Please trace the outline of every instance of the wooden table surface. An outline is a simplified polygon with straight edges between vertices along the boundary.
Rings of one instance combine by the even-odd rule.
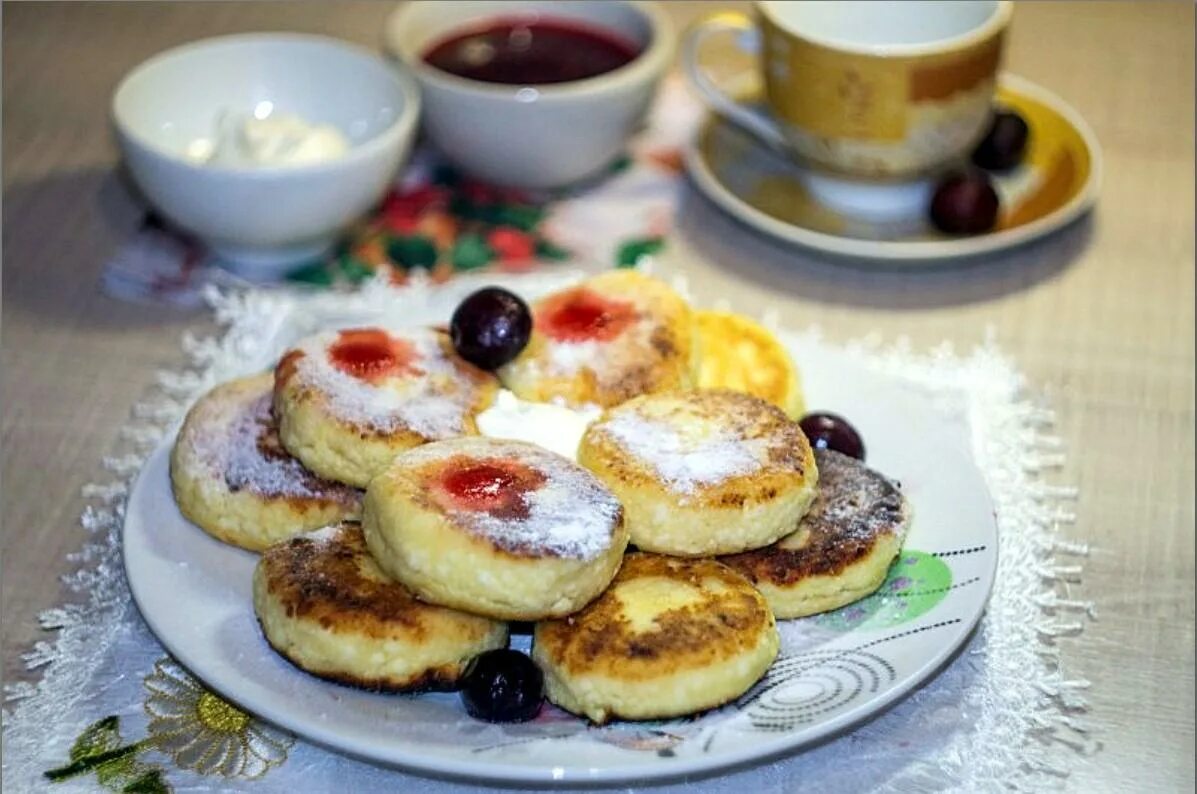
[[[1091,217],[1040,244],[966,268],[917,273],[851,271],[775,245],[731,223],[697,195],[687,194],[670,267],[688,273],[695,294],[708,301],[723,297],[745,313],[776,306],[789,326],[821,325],[830,337],[847,339],[875,331],[927,347],[948,338],[963,348],[980,340],[989,328],[1055,408],[1070,457],[1059,479],[1080,486],[1079,521],[1067,534],[1093,546],[1078,593],[1097,602],[1098,619],[1078,638],[1061,642],[1069,669],[1092,680],[1090,719],[1104,748],[1074,760],[1070,791],[1190,791],[1194,784],[1194,7],[1188,3],[1020,3],[1015,16],[1006,66],[1067,98],[1093,126],[1105,152],[1105,179],[1100,203]],[[18,653],[39,636],[34,615],[65,597],[56,579],[86,535],[78,524],[80,487],[89,480],[157,368],[178,365],[180,332],[206,326],[204,315],[121,303],[101,295],[97,281],[104,261],[137,224],[140,212],[117,179],[106,114],[111,91],[122,74],[155,51],[195,38],[243,30],[288,29],[325,33],[375,46],[389,3],[258,3],[8,3],[3,6],[3,528],[4,675],[22,677]],[[679,25],[716,5],[669,3]]]

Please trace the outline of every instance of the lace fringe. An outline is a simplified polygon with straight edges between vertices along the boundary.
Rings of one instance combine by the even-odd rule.
[[[996,503],[1007,507],[998,517],[1004,539],[1014,528],[1031,536],[1021,551],[1011,543],[1003,542],[993,600],[1004,607],[989,612],[986,621],[1003,620],[1015,643],[1025,641],[1023,653],[1040,661],[1031,669],[1019,669],[1009,683],[1024,690],[1009,697],[1026,708],[1007,710],[1002,716],[1019,721],[1024,742],[1006,747],[1006,767],[1015,775],[986,778],[966,774],[954,775],[946,787],[953,790],[1042,790],[1046,777],[1062,780],[1069,775],[1056,747],[1089,756],[1102,746],[1079,716],[1089,709],[1083,693],[1092,684],[1084,678],[1065,678],[1058,641],[1079,636],[1096,616],[1094,602],[1073,596],[1071,589],[1082,582],[1083,560],[1089,553],[1089,545],[1059,538],[1062,528],[1077,522],[1072,505],[1078,497],[1077,488],[1051,483],[1044,479],[1066,463],[1063,440],[1053,434],[1055,412],[1029,398],[1022,376],[998,348],[991,329],[984,344],[965,359],[956,355],[949,343],[933,349],[920,379],[931,385],[966,381],[976,397],[970,416],[980,468],[985,472]],[[901,339],[887,349],[875,335],[848,346],[855,355],[878,356],[894,374],[910,374],[911,361],[909,340]],[[897,790],[924,790],[943,775],[944,768],[932,762],[918,764]],[[993,463],[1002,460],[1023,460],[1000,480],[1004,467]]]

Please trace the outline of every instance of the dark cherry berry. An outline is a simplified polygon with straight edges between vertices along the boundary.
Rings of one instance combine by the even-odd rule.
[[[1011,111],[1000,111],[995,113],[989,130],[973,153],[972,160],[978,166],[989,170],[1000,171],[1011,169],[1020,163],[1025,151],[1029,135],[1028,123],[1018,113]]]
[[[865,447],[859,434],[847,420],[837,415],[828,413],[810,413],[801,419],[800,426],[810,442],[812,447],[818,449],[829,449],[861,460],[865,460]]]
[[[951,175],[940,184],[933,195],[930,214],[933,224],[943,232],[962,235],[983,233],[993,228],[998,217],[999,199],[988,175],[982,172]]]
[[[531,313],[525,302],[515,294],[497,287],[487,287],[473,293],[459,304],[452,317],[450,325],[451,340],[457,352],[467,361],[487,370],[493,370],[513,360],[528,343],[533,323]]]
[[[461,698],[466,710],[471,716],[491,722],[521,722],[534,718],[539,712],[543,702],[543,673],[527,655],[511,649],[499,649],[482,653],[470,662],[462,679]]]

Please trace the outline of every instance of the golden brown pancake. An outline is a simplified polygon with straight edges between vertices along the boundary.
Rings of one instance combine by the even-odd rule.
[[[254,573],[254,607],[267,642],[280,654],[305,671],[333,681],[376,690],[405,691],[452,688],[471,658],[483,651],[506,646],[508,633],[503,623],[423,603],[406,588],[385,575],[369,556],[359,524],[346,522],[287,540],[265,551]]]
[[[692,313],[687,303],[664,283],[627,269],[606,272],[537,301],[533,307],[534,328],[530,343],[515,360],[498,371],[504,385],[523,399],[538,402],[560,399],[571,405],[613,406],[638,395],[690,388],[697,354]]]
[[[477,433],[475,416],[491,404],[498,389],[498,379],[457,357],[446,332],[432,329],[387,330],[380,328],[360,328],[321,333],[302,340],[284,354],[276,369],[274,404],[283,446],[311,470],[327,478],[363,487],[400,452],[431,441]]]
[[[796,531],[765,548],[720,558],[722,562],[745,574],[766,597],[778,619],[800,617],[841,607],[868,596],[882,584],[890,565],[899,552],[910,520],[910,506],[894,483],[857,460],[830,450],[815,450],[820,473],[818,494],[808,514],[798,523]]]
[[[584,609],[565,618],[537,623],[534,633],[533,657],[545,672],[547,698],[561,707],[601,724],[611,718],[648,719],[679,716],[713,708],[738,697],[762,676],[778,652],[779,638],[772,614],[763,598],[739,573],[711,559],[685,560],[638,552],[627,555],[619,573],[606,592]]]
[[[569,459],[532,444],[479,437],[464,437],[426,445],[402,455],[368,487],[363,520],[368,546],[381,567],[427,601],[495,618],[530,620],[567,614],[580,608],[605,589],[620,564],[628,540],[622,510],[615,496],[593,475]]]
[[[272,376],[268,373],[239,379],[217,386],[201,398],[189,412],[175,442],[170,461],[173,494],[183,515],[215,538],[257,552],[294,534],[360,515],[362,491],[320,478],[306,469],[281,446],[271,411]]]
[[[814,499],[818,474],[811,448],[800,427],[779,408],[752,395],[724,390],[678,392],[640,397],[610,409],[588,427],[579,446],[578,460],[611,488],[624,505],[631,542],[640,549],[679,556],[702,556],[735,552],[767,545],[791,531]]]
[[[701,310],[694,313],[701,354],[695,377],[695,387],[703,389],[729,389],[755,395],[782,408],[788,416],[797,419],[805,413],[805,403],[798,370],[787,349],[768,329],[744,316],[728,312]]]

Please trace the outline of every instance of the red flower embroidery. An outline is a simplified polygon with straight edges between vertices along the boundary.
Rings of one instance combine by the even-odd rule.
[[[519,261],[531,259],[535,253],[535,240],[526,233],[510,227],[497,227],[487,234],[487,242],[496,253],[501,261]]]
[[[402,234],[411,233],[417,229],[421,216],[430,211],[441,209],[447,204],[448,194],[441,186],[427,184],[405,191],[392,191],[385,198],[381,208],[380,215],[384,226],[391,231]]]

